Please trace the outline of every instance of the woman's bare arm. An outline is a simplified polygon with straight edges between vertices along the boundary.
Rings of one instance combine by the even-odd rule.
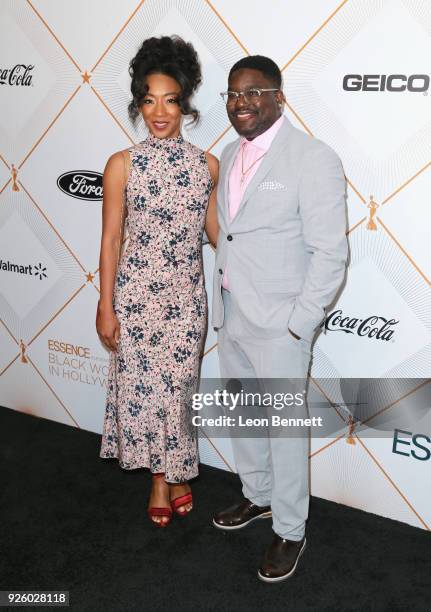
[[[219,163],[216,157],[206,151],[206,156],[210,173],[213,183],[213,189],[210,195],[206,216],[205,225],[205,230],[208,238],[213,247],[216,247],[219,228],[217,216],[217,188],[219,168]]]
[[[116,350],[119,336],[119,325],[113,309],[113,297],[114,285],[122,233],[122,219],[125,213],[124,207],[124,191],[127,178],[125,161],[129,157],[127,152],[118,152],[111,156],[106,165],[103,178],[102,232],[99,265],[100,293],[96,322],[97,330],[102,341],[111,350]]]

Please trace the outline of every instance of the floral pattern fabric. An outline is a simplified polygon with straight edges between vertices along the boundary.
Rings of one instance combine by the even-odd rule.
[[[164,472],[167,482],[182,482],[198,475],[197,434],[191,425],[190,398],[197,386],[201,351],[207,320],[207,298],[204,283],[202,261],[202,236],[207,206],[212,184],[205,153],[181,137],[162,139],[149,135],[145,140],[129,150],[131,163],[126,192],[128,243],[121,257],[116,275],[113,300],[114,309],[120,324],[120,338],[117,352],[110,352],[107,399],[100,456],[104,458],[115,457],[123,469],[148,468],[154,473]]]

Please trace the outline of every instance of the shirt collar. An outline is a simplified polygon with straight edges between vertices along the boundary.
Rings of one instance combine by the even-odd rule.
[[[282,114],[274,123],[273,125],[264,132],[252,140],[250,141],[245,138],[241,138],[241,145],[246,146],[252,146],[267,152],[274,138],[281,126],[284,121],[284,117]]]

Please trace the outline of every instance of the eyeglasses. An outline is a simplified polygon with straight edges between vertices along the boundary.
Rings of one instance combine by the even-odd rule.
[[[241,95],[243,96],[246,103],[255,101],[259,99],[263,92],[276,92],[280,89],[258,88],[251,88],[241,92],[233,91],[221,92],[220,94],[223,100],[226,105],[233,105],[238,100]]]

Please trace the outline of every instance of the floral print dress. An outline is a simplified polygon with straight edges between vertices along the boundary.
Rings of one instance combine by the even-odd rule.
[[[212,184],[205,153],[181,137],[161,139],[150,134],[145,140],[129,150],[131,165],[126,191],[128,242],[120,260],[116,276],[113,300],[114,309],[120,323],[120,338],[117,352],[110,352],[107,396],[100,458],[118,458],[123,469],[148,468],[154,473],[164,472],[166,481],[176,483],[193,478],[198,474],[197,434],[191,425],[190,398],[197,388],[201,351],[207,323],[207,300],[202,269],[202,237],[206,211]]]

